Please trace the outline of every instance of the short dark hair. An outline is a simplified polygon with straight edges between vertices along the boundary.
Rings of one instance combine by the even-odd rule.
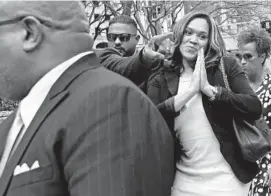
[[[126,24],[131,25],[135,27],[137,30],[137,24],[134,19],[133,20],[130,16],[126,15],[120,15],[115,17],[109,21],[109,26],[116,23]]]
[[[266,54],[267,58],[270,54],[271,46],[271,40],[270,36],[266,30],[265,29],[257,28],[249,28],[239,33],[237,40],[238,47],[243,44],[254,42],[256,43],[256,49],[258,53],[259,54],[257,55]]]

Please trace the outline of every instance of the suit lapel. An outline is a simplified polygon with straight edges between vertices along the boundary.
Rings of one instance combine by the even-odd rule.
[[[173,70],[167,71],[165,73],[165,78],[168,89],[170,91],[171,95],[176,95],[177,93],[179,81],[179,69],[175,70]]]
[[[70,67],[69,68],[58,80],[53,86],[51,90],[48,95],[49,98],[51,99],[59,93],[67,88],[69,85],[71,83],[81,74],[88,70],[96,68],[101,66],[99,60],[94,53],[92,53],[88,55],[83,57],[80,59]]]
[[[81,74],[88,70],[99,66],[99,62],[95,54],[91,54],[84,57],[79,60],[69,68],[64,73],[57,81],[53,86],[34,118],[26,131],[24,136],[20,142],[13,155],[8,162],[0,180],[0,196],[3,196],[7,189],[9,185],[11,179],[13,175],[13,171],[16,166],[20,161],[23,155],[32,139],[35,135],[42,123],[51,112],[64,100],[68,97],[69,93],[68,86]],[[89,66],[93,64],[96,66]]]
[[[0,159],[1,161],[2,154],[4,150],[6,143],[7,136],[8,134],[15,117],[17,110],[17,109],[11,113],[9,117],[2,122],[0,126]]]
[[[0,179],[0,196],[4,195],[5,191],[8,187],[10,181],[13,174],[14,169],[16,166],[20,161],[24,153],[35,134],[36,132],[39,128],[41,124],[44,120],[57,105],[58,103],[66,98],[68,94],[68,91],[64,91],[57,96],[46,104],[43,104],[32,121],[19,144],[10,160],[8,162]]]

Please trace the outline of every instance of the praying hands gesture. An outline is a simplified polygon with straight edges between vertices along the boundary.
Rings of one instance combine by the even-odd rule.
[[[194,70],[192,74],[190,85],[187,91],[183,92],[178,92],[176,96],[174,96],[174,107],[175,111],[179,111],[184,109],[186,107],[186,103],[196,94],[201,91],[202,81],[201,82],[203,73],[202,75],[201,73],[202,71],[202,67],[205,66],[203,53],[199,50],[195,66]]]
[[[205,66],[204,51],[202,47],[198,52],[198,54],[194,70],[192,76],[189,89],[185,92],[177,93],[178,94],[174,96],[174,107],[175,111],[179,111],[185,108],[186,103],[193,97],[196,93],[201,92],[207,95],[208,97],[212,98],[214,97],[214,93],[213,89],[216,87],[211,86],[208,81]]]
[[[200,51],[199,49],[198,54],[194,70],[192,76],[190,86],[192,90],[192,92],[196,93],[201,90],[201,74],[202,76],[201,71],[202,67],[205,65],[204,60],[204,58],[201,52],[200,53],[201,49]]]
[[[214,92],[213,93],[215,87],[214,87],[208,83],[207,75],[205,65],[204,53],[204,49],[202,47],[198,52],[197,60],[196,63],[192,78],[191,83],[191,87],[195,92],[200,91],[209,97],[212,97]]]
[[[201,64],[201,86],[200,90],[205,94],[208,95],[208,91],[213,87],[209,84],[207,77],[206,69],[205,64],[204,54],[204,50],[202,47],[199,51],[198,56],[198,58],[200,58],[202,63]]]

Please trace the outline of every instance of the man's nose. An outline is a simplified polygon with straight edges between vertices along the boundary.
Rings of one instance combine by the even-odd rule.
[[[120,40],[118,36],[115,40],[115,45],[121,45],[122,42]]]
[[[244,58],[241,58],[241,65],[245,65],[247,62]]]

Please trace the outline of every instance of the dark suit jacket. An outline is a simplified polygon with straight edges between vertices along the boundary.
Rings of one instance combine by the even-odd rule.
[[[93,54],[81,59],[69,68],[54,85],[27,130],[23,138],[12,157],[9,161],[0,180],[0,196],[86,196],[162,196],[169,195],[174,173],[173,165],[173,142],[168,127],[157,109],[139,89],[128,80],[100,66],[97,57]],[[14,114],[0,125],[0,154],[2,154],[5,144],[6,136],[14,117]],[[30,167],[37,159],[41,167],[13,177],[13,173],[15,166],[27,163]]]
[[[234,58],[230,57],[225,57],[224,60],[225,68],[227,73],[229,84],[233,92],[229,92],[226,88],[222,88],[222,93],[218,100],[211,102],[207,96],[203,95],[202,99],[205,112],[215,134],[220,144],[220,149],[224,157],[230,165],[234,173],[241,181],[246,183],[252,180],[256,173],[258,168],[256,163],[249,162],[244,160],[237,142],[232,125],[233,116],[237,116],[249,120],[254,120],[259,118],[261,114],[261,103],[251,88],[241,68]],[[180,113],[172,110],[175,107],[170,106],[166,100],[177,94],[180,72],[180,67],[172,68],[168,67],[163,69],[150,81],[149,81],[147,94],[150,98],[157,106],[167,122],[173,134],[175,134],[174,125],[174,118]],[[211,85],[225,87],[221,72],[217,65],[207,69],[207,76],[208,80]],[[176,155],[175,159],[180,156],[181,151],[177,136],[175,144],[176,146]]]
[[[108,69],[121,75],[129,79],[137,85],[145,92],[146,85],[146,81],[147,81],[149,76],[156,70],[156,68],[152,69],[150,69],[148,63],[143,61],[142,56],[142,50],[132,56],[127,57],[123,57],[116,49],[112,48],[106,48],[106,49],[98,51],[96,51],[97,55],[99,58],[102,65]],[[159,66],[159,62],[155,62],[154,65],[155,67]]]

